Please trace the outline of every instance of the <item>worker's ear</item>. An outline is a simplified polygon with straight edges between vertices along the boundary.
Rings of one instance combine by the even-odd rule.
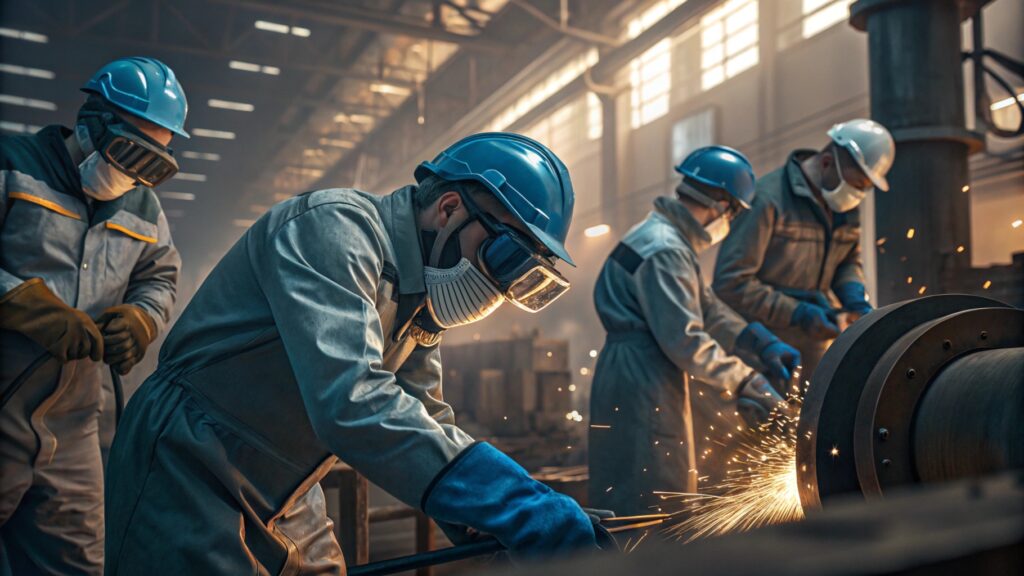
[[[439,226],[442,227],[446,226],[449,220],[455,212],[457,212],[462,205],[462,200],[460,194],[454,191],[447,191],[438,200],[437,209]]]

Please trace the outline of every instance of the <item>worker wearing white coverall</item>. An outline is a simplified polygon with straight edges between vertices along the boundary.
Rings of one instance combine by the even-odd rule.
[[[320,481],[339,458],[408,505],[422,509],[459,542],[467,527],[494,535],[515,554],[550,553],[595,548],[595,527],[576,503],[531,479],[519,465],[486,443],[475,442],[454,424],[453,410],[442,400],[440,332],[484,318],[505,300],[536,312],[569,286],[553,267],[554,259],[568,260],[564,245],[573,207],[572,187],[565,166],[542,145],[519,135],[500,133],[469,136],[415,171],[420,187],[408,186],[383,197],[345,188],[310,192],[276,205],[250,228],[212,271],[169,334],[156,373],[145,382],[128,407],[111,452],[108,489],[107,557],[109,574],[343,574],[346,566],[325,510]]]
[[[698,255],[727,233],[729,221],[754,198],[754,174],[746,158],[733,149],[715,145],[695,151],[676,169],[685,176],[677,189],[677,197],[661,197],[655,200],[655,210],[627,233],[606,262],[595,286],[595,307],[608,336],[597,362],[591,397],[591,426],[589,430],[590,505],[625,515],[649,513],[661,503],[654,491],[685,492],[688,468],[684,414],[684,372],[734,400],[732,409],[743,411],[753,422],[764,418],[784,401],[765,377],[734,354],[740,349],[759,360],[780,380],[786,379],[799,361],[799,354],[758,324],[749,324],[713,295],[700,268]]]
[[[102,391],[111,384],[110,368],[127,374],[169,319],[175,298],[180,261],[164,214],[153,189],[178,169],[167,147],[173,132],[183,136],[187,105],[174,73],[162,63],[149,58],[125,58],[103,66],[83,88],[89,97],[80,109],[74,130],[53,124],[32,135],[0,136],[0,390],[5,401],[0,412],[0,575],[7,568],[16,576],[39,574],[102,574],[104,522],[100,416],[114,412],[114,398]]]

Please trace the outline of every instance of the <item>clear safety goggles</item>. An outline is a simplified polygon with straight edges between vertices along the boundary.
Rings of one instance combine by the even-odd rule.
[[[152,141],[144,134],[126,122],[124,123],[107,125],[104,136],[97,148],[105,160],[121,172],[145,186],[153,188],[168,180],[178,172],[179,168],[171,150]]]
[[[480,222],[489,236],[479,247],[478,257],[482,270],[495,284],[507,300],[522,309],[534,313],[546,307],[569,290],[570,282],[557,271],[551,258],[538,253],[536,244],[521,232],[498,221],[478,208],[470,199],[466,204],[475,218]]]

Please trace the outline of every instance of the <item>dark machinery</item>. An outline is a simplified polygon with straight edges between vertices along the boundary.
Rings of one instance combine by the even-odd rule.
[[[838,338],[822,360],[805,397],[797,435],[797,463],[801,503],[805,510],[817,508],[834,496],[858,492],[871,499],[896,486],[981,476],[1024,467],[1024,311],[991,299],[964,295],[938,295],[890,305],[863,318]]]

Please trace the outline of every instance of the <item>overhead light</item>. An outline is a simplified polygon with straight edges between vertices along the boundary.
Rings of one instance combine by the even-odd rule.
[[[186,201],[191,201],[195,199],[195,194],[183,192],[162,191],[157,193],[159,197],[164,199]]]
[[[355,143],[347,140],[327,138],[319,138],[319,144],[323,146],[328,146],[337,148],[350,149],[355,148]]]
[[[41,126],[0,120],[0,130],[18,133],[34,133],[41,129]]]
[[[269,75],[280,75],[280,68],[273,66],[268,66],[242,61],[233,60],[229,62],[229,67],[232,69],[257,73],[263,73]]]
[[[990,109],[994,111],[1010,106],[1014,103],[1014,97],[1008,97],[991,104]],[[1019,101],[1024,102],[1024,92],[1015,98]]]
[[[610,226],[606,224],[600,224],[593,226],[589,227],[584,230],[584,235],[587,237],[598,237],[610,233]]]
[[[193,128],[190,134],[201,137],[205,137],[221,139],[234,140],[236,136],[234,132],[201,128]]]
[[[57,106],[54,102],[5,94],[0,94],[0,103],[12,105],[52,111],[57,110]]]
[[[260,20],[254,22],[255,29],[283,34],[291,34],[298,37],[308,37],[311,35],[311,31],[307,28],[295,26],[290,27],[287,25],[275,22]]]
[[[324,170],[315,168],[296,166],[287,166],[284,171],[303,176],[307,176],[315,178],[323,176]]]
[[[374,83],[370,85],[370,90],[376,93],[393,95],[406,96],[410,94],[411,90],[407,87],[399,86],[383,83]]]
[[[204,182],[207,180],[207,176],[204,174],[191,173],[183,172],[177,172],[173,177],[173,179],[185,181],[200,182]]]
[[[1016,229],[1024,225],[1024,220],[1020,219],[1015,219],[1011,224],[1012,228]]]
[[[256,222],[252,219],[233,219],[232,224],[237,227],[243,227],[247,228],[251,226]]]
[[[249,103],[238,102],[216,99],[208,99],[208,107],[217,108],[237,111],[250,112],[254,111],[254,105]]]
[[[55,74],[53,71],[42,69],[22,66],[12,64],[0,63],[0,72],[37,78],[51,80],[55,78]]]
[[[48,38],[46,35],[38,33],[22,30],[13,29],[4,27],[0,27],[0,36],[37,43],[48,43]]]
[[[303,150],[303,155],[309,157],[317,157],[324,156],[324,150],[317,148],[308,148]]]
[[[181,153],[183,158],[192,159],[211,161],[219,161],[222,157],[216,153],[210,153],[189,151],[185,151]]]
[[[349,116],[349,120],[356,123],[367,124],[374,122],[374,117],[369,115],[361,114],[353,114]]]

